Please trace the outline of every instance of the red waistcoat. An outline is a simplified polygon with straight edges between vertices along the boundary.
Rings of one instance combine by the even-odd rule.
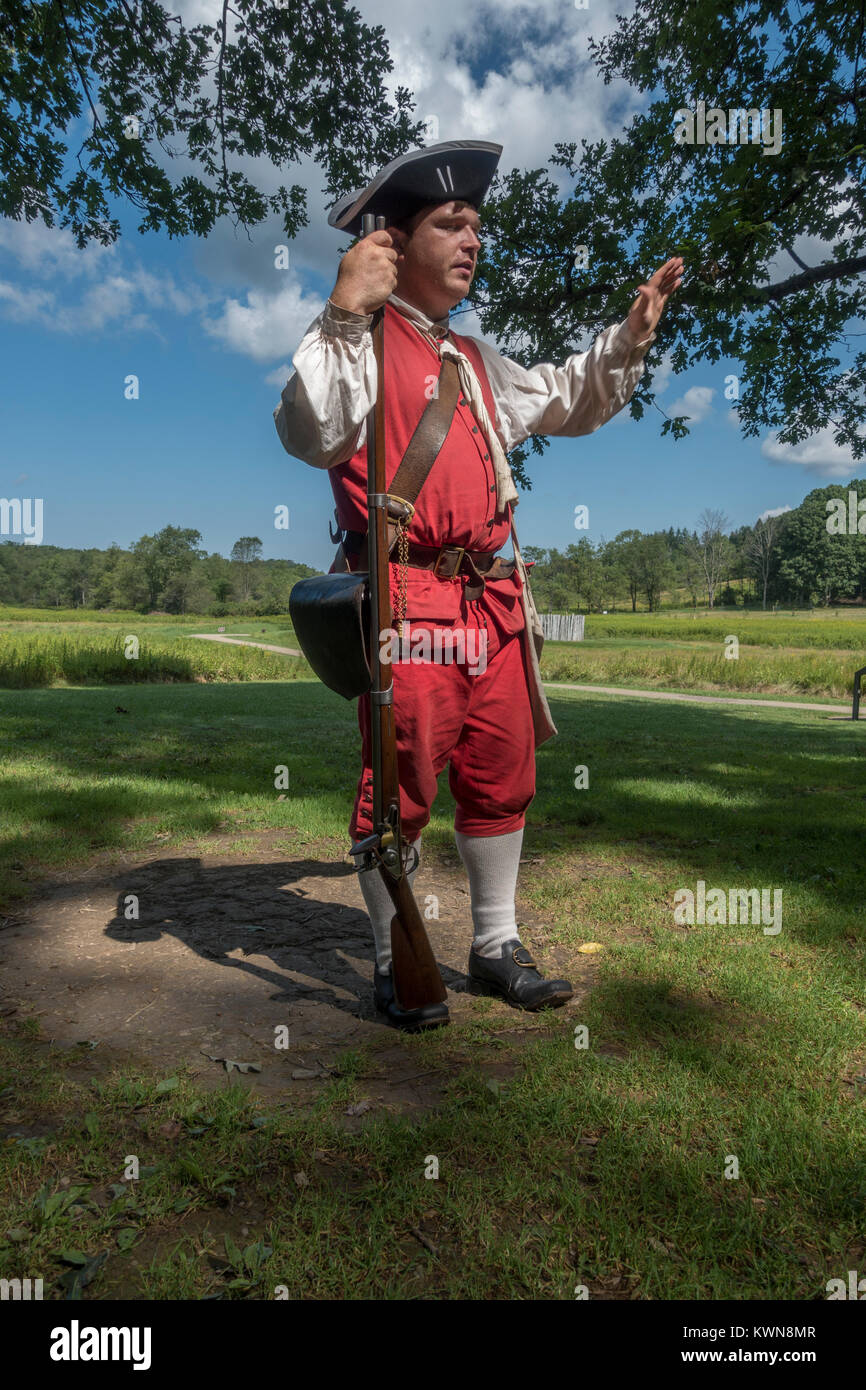
[[[509,540],[509,512],[497,516],[495,474],[487,443],[472,414],[468,399],[461,391],[447,437],[422,488],[408,534],[411,541],[424,546],[456,545],[475,550],[498,551]],[[385,439],[386,487],[390,487],[404,453],[426,407],[433,384],[442,366],[434,346],[392,305],[385,304]],[[338,523],[344,530],[367,531],[367,452],[365,443],[351,459],[328,470],[336,505]],[[429,571],[409,569],[407,616],[451,622],[458,616],[462,584],[433,577]],[[490,584],[491,598],[495,593],[497,614],[513,632],[524,624],[515,600],[521,589],[518,575],[514,579]],[[452,342],[473,362],[490,420],[496,422],[495,404],[480,353],[472,341],[452,333]],[[392,587],[396,568],[391,562]],[[509,612],[501,612],[501,600]]]

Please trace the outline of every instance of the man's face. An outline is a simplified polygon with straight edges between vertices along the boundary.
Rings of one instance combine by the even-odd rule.
[[[410,236],[395,227],[391,232],[398,254],[397,270],[398,276],[397,295],[420,308],[432,318],[442,318],[466,296],[475,271],[477,256],[481,244],[478,235],[480,220],[477,211],[470,205],[452,201],[422,209],[409,224]]]

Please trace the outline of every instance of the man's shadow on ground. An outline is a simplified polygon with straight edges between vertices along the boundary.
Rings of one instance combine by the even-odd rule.
[[[205,868],[198,857],[157,860],[125,870],[117,891],[116,916],[106,925],[105,934],[114,941],[130,943],[156,942],[168,934],[203,958],[245,972],[276,987],[272,1000],[292,1003],[317,1000],[356,1017],[379,1018],[373,1003],[372,972],[375,956],[369,916],[344,901],[359,889],[346,882],[355,876],[351,865],[305,860],[242,863]],[[426,924],[446,987],[459,992],[468,986],[465,974],[441,965],[437,922]],[[301,885],[309,878],[325,879],[334,889],[333,897],[314,897]],[[234,953],[270,956],[275,969],[237,957]],[[347,953],[370,963],[369,979],[355,968]],[[283,971],[308,977],[298,982]]]

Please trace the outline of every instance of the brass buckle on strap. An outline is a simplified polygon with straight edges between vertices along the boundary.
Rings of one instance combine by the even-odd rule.
[[[438,577],[439,568],[443,555],[446,550],[458,552],[458,559],[453,572],[449,577],[453,582],[459,572],[465,552],[466,547],[441,546],[435,561],[432,572],[434,576]]]

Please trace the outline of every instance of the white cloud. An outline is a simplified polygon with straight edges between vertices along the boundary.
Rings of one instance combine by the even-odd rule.
[[[8,318],[18,322],[29,322],[47,316],[54,302],[54,296],[50,291],[39,289],[26,289],[8,282],[0,281],[0,308]]]
[[[195,311],[203,312],[213,300],[214,296],[206,293],[197,285],[191,282],[182,287],[177,284],[171,275],[150,273],[141,265],[126,276],[132,289],[151,308],[167,308],[180,315],[188,315]]]
[[[275,387],[281,391],[292,374],[294,369],[292,365],[284,362],[279,366],[265,376],[264,380],[266,384]]]
[[[75,278],[83,274],[93,275],[101,271],[105,272],[116,255],[116,246],[105,247],[93,242],[81,251],[78,247],[70,230],[55,227],[50,229],[41,219],[29,222],[0,218],[0,250],[13,257],[23,269],[36,276]]]
[[[68,229],[48,228],[41,220],[29,223],[0,219],[0,264],[5,253],[30,280],[36,278],[48,282],[45,287],[16,283],[10,279],[0,281],[0,313],[14,322],[35,324],[51,332],[71,334],[95,334],[120,328],[127,333],[160,331],[147,310],[165,310],[184,316],[205,310],[213,297],[194,284],[179,285],[171,274],[149,270],[139,263],[126,269],[123,243],[106,248],[92,243],[80,250]]]
[[[205,331],[233,350],[259,361],[269,361],[291,349],[296,349],[310,324],[324,307],[324,301],[320,296],[305,293],[296,280],[289,280],[275,295],[256,290],[248,291],[245,304],[234,298],[226,299],[219,318],[203,320]]]
[[[180,289],[170,275],[151,273],[138,266],[131,271],[111,273],[85,287],[72,299],[53,288],[25,288],[7,281],[0,281],[0,313],[16,322],[35,324],[49,331],[67,334],[94,334],[119,329],[126,333],[149,332],[161,336],[157,325],[145,309],[153,308],[168,309],[177,314],[186,315],[205,308],[209,301],[208,296],[196,288]]]
[[[651,386],[651,390],[657,395],[661,395],[667,388],[673,374],[672,355],[667,351],[657,363],[653,363],[651,369],[653,374]]]
[[[792,509],[790,505],[786,504],[779,507],[768,509],[760,514],[757,521],[764,521],[770,518],[779,516],[791,511]]]
[[[774,463],[797,466],[807,472],[826,479],[848,478],[854,470],[856,465],[849,447],[837,444],[833,438],[832,427],[828,425],[809,438],[796,445],[780,443],[775,435],[764,440],[761,446],[761,453]]]
[[[691,424],[700,423],[712,410],[712,399],[715,394],[714,388],[696,386],[690,388],[678,399],[665,407],[667,414],[672,417],[679,415],[688,416]]]

